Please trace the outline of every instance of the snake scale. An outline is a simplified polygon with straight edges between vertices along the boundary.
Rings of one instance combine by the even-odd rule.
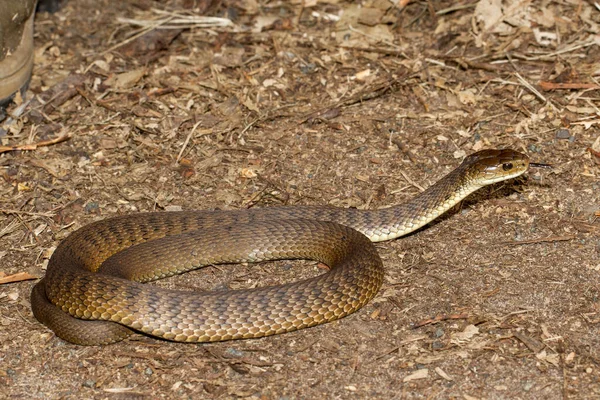
[[[481,151],[466,157],[461,165],[419,195],[401,205],[377,210],[346,209],[329,206],[286,206],[230,211],[198,211],[142,213],[110,218],[87,225],[73,233],[60,243],[49,261],[45,277],[34,286],[30,301],[35,317],[66,341],[84,345],[108,344],[122,340],[136,331],[168,340],[187,342],[204,342],[259,337],[293,331],[335,320],[358,310],[375,296],[383,282],[384,268],[372,242],[394,239],[416,230],[441,215],[477,189],[490,184],[519,176],[530,166],[528,157],[511,149]],[[305,280],[277,286],[201,293],[166,289],[143,284],[208,265],[299,258],[313,259],[325,263],[331,268],[327,273]]]

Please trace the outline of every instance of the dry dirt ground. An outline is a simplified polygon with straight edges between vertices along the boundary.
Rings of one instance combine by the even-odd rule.
[[[36,19],[36,65],[28,96],[7,109],[12,116],[2,121],[0,167],[0,280],[17,282],[0,284],[0,398],[240,398],[263,399],[353,398],[410,399],[587,399],[600,397],[600,6],[591,0],[417,1],[396,4],[383,0],[356,2],[333,0],[279,2],[238,0],[212,2],[72,0],[55,14],[39,13]],[[240,209],[278,204],[329,204],[342,207],[377,208],[404,202],[457,166],[464,156],[480,149],[510,147],[527,153],[534,161],[553,163],[553,170],[532,170],[525,177],[480,191],[437,222],[405,238],[376,245],[387,269],[384,286],[374,301],[348,318],[314,328],[264,339],[193,345],[173,343],[140,336],[105,347],[81,347],[64,342],[33,318],[28,295],[58,243],[77,228],[105,217],[153,210]],[[315,262],[281,262],[252,265],[210,267],[156,284],[198,290],[249,287],[291,281],[323,272]],[[222,17],[233,23],[200,20],[199,15]]]

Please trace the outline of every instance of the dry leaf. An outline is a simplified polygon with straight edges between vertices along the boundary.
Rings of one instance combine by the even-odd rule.
[[[414,380],[423,379],[428,377],[428,369],[420,369],[413,373],[405,377],[404,376],[403,382],[408,382]]]
[[[414,362],[425,365],[442,360],[445,357],[441,355],[431,355],[429,356],[421,356],[416,358]]]
[[[363,81],[372,74],[370,69],[366,69],[357,73],[356,74],[355,76],[356,80],[361,81]]]
[[[240,176],[241,176],[245,178],[256,178],[257,176],[257,175],[256,171],[252,168],[242,168],[240,171]]]
[[[596,152],[600,152],[600,136],[598,136],[593,144],[592,143],[591,149]]]
[[[477,103],[477,101],[476,90],[471,88],[472,89],[468,89],[461,91],[460,90],[457,94],[458,100],[464,105],[473,105]]]
[[[484,30],[488,30],[498,23],[503,17],[502,8],[502,0],[482,0],[478,2],[474,12],[474,16],[478,22],[482,23]]]
[[[464,330],[463,332],[459,332],[452,335],[453,336],[451,340],[452,344],[462,344],[467,342],[471,340],[475,335],[479,333],[479,329],[474,325],[468,325]]]
[[[108,86],[124,89],[133,87],[145,74],[145,68],[140,68],[119,74],[113,75],[106,80],[105,83]]]
[[[454,379],[451,377],[444,371],[439,367],[437,367],[436,366],[435,371],[439,376],[448,381],[452,381]]]
[[[551,354],[547,354],[546,350],[542,350],[542,351],[536,354],[536,358],[542,361],[548,362],[549,363],[555,366],[559,366],[559,355],[555,353]]]

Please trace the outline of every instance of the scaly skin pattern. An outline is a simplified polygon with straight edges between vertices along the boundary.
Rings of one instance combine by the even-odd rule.
[[[398,206],[377,210],[346,209],[327,206],[294,206],[232,211],[202,211],[146,213],[110,218],[90,224],[73,233],[59,245],[50,260],[46,275],[33,289],[31,299],[34,315],[64,340],[83,345],[109,344],[122,340],[135,331],[169,340],[185,342],[205,342],[260,337],[288,332],[339,319],[360,309],[375,296],[383,282],[384,268],[372,242],[390,240],[407,234],[425,225],[445,212],[471,193],[484,186],[521,175],[529,166],[528,157],[513,150],[486,150],[467,157],[460,166],[415,198]],[[330,271],[317,277],[283,285],[242,290],[201,293],[163,289],[143,283],[178,274],[208,265],[299,258],[317,260],[330,266]]]

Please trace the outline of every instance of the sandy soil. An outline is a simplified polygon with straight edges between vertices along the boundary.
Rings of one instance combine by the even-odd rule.
[[[1,122],[1,145],[17,148],[0,154],[0,280],[16,276],[17,282],[0,284],[0,398],[230,398],[275,399],[329,398],[436,399],[588,399],[600,397],[600,38],[600,10],[590,1],[514,1],[426,2],[393,5],[385,0],[291,2],[217,1],[141,1],[71,0],[56,14],[39,13],[36,20],[36,66],[25,108],[10,107],[13,118]],[[138,211],[261,207],[276,204],[330,204],[343,207],[376,208],[404,202],[457,166],[465,155],[484,148],[510,147],[527,153],[533,161],[553,163],[553,170],[532,170],[523,178],[481,190],[439,221],[405,238],[376,245],[387,269],[385,285],[374,301],[351,317],[319,327],[264,339],[193,345],[171,343],[139,335],[116,345],[86,348],[64,342],[32,317],[28,295],[56,245],[68,234],[91,221]],[[210,267],[156,284],[206,290],[276,284],[323,272],[312,262],[281,262],[251,265]],[[229,18],[234,25],[203,27],[195,14]]]

